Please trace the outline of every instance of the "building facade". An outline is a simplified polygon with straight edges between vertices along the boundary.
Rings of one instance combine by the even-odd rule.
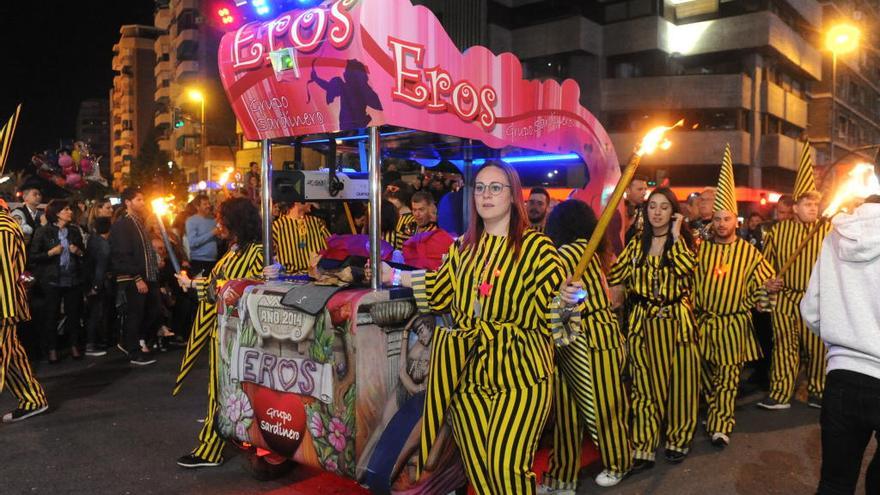
[[[105,178],[109,172],[110,144],[110,108],[108,99],[90,99],[81,102],[76,120],[76,140],[84,142],[88,144],[92,153],[96,156],[102,156],[101,165],[107,164],[107,169],[101,171]]]
[[[222,33],[205,22],[210,2],[203,0],[157,0],[154,21],[160,33],[154,44],[156,62],[155,119],[159,148],[167,153],[170,159],[185,170],[188,181],[194,183],[203,180],[215,180],[225,169],[233,164],[236,145],[235,120],[219,79],[217,64],[217,52]],[[202,96],[202,101],[192,98],[194,91]]]
[[[573,78],[581,84],[583,104],[600,119],[610,136],[622,162],[647,128],[685,118],[685,127],[673,133],[673,149],[644,158],[642,171],[660,182],[667,177],[676,186],[700,186],[716,182],[724,145],[731,144],[738,185],[788,192],[792,187],[803,139],[822,140],[811,120],[810,105],[823,77],[823,6],[815,0],[602,0],[590,2],[571,2],[555,0],[468,0],[462,4],[483,3],[488,24],[482,43],[497,53],[511,51],[524,62],[525,78]],[[447,25],[463,17],[453,13],[459,2],[425,1]],[[474,33],[474,28],[448,26],[450,33]],[[479,11],[473,4],[465,6],[471,13]]]
[[[153,44],[158,35],[158,30],[151,26],[127,25],[120,28],[120,38],[113,48],[112,68],[115,73],[113,80],[113,87],[110,92],[110,135],[111,153],[110,162],[114,186],[118,187],[125,184],[132,162],[151,133],[153,125],[153,101],[155,90],[155,78],[154,73],[155,59]]]

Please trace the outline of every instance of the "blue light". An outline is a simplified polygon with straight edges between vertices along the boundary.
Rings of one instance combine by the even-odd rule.
[[[266,0],[251,0],[251,4],[254,8],[257,15],[264,16],[270,13],[270,8]]]
[[[533,163],[550,162],[559,162],[564,161],[579,160],[580,156],[575,153],[571,153],[567,154],[551,154],[541,155],[523,156],[505,157],[500,159],[509,164]],[[484,159],[473,159],[473,165],[478,166],[483,165],[486,160]]]
[[[336,141],[346,141],[363,140],[368,138],[368,135],[355,135],[353,136],[349,136],[338,138],[336,138]],[[397,131],[379,134],[383,137],[407,134],[413,133],[418,131],[412,130],[407,130],[403,131]],[[328,138],[323,139],[316,139],[307,141],[303,141],[302,145],[303,144],[314,144],[327,143]]]

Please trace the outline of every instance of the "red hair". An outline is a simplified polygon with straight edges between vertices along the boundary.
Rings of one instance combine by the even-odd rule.
[[[524,204],[521,200],[523,196],[521,182],[517,173],[513,167],[501,161],[493,160],[486,162],[477,172],[474,177],[487,168],[492,167],[500,169],[505,175],[509,183],[511,196],[511,207],[507,240],[509,246],[513,246],[515,256],[518,257],[521,249],[524,233],[528,226],[527,215]],[[477,214],[475,195],[472,194],[470,200],[470,219],[468,228],[462,238],[462,244],[463,248],[476,247],[485,229],[483,219]]]

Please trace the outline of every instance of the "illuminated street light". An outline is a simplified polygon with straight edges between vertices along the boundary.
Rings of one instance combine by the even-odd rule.
[[[829,163],[834,163],[834,143],[836,128],[835,104],[836,96],[836,78],[837,56],[852,52],[858,48],[860,37],[860,30],[856,26],[849,24],[838,24],[831,27],[826,34],[825,44],[827,49],[832,52],[832,66],[830,128],[829,144],[830,148],[830,158]]]

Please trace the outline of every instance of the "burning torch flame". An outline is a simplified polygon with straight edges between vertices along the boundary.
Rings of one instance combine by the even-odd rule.
[[[822,214],[826,217],[831,217],[848,201],[855,198],[864,198],[876,194],[880,194],[880,182],[874,173],[874,169],[873,165],[865,163],[859,163],[849,173],[849,179],[842,184],[838,189],[836,194],[830,204]]]
[[[155,215],[159,217],[165,216],[165,215],[170,213],[170,208],[167,201],[173,200],[173,196],[168,197],[160,197],[153,200],[151,202],[152,209]]]
[[[234,168],[232,167],[228,167],[220,176],[218,182],[221,186],[225,186],[229,181],[230,176],[234,172]]]
[[[673,126],[659,126],[652,129],[645,135],[635,153],[640,156],[654,152],[658,147],[663,150],[668,150],[672,143],[664,137],[664,134],[671,129],[684,125],[684,119],[677,121]]]

